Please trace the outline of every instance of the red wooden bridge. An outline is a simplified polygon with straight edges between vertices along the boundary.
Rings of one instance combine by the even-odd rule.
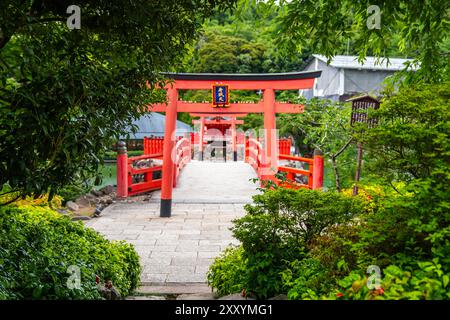
[[[275,113],[303,113],[304,105],[278,102],[275,99],[275,90],[309,89],[313,87],[315,79],[320,75],[320,71],[273,74],[188,74],[167,73],[166,76],[174,80],[167,88],[168,103],[149,106],[152,112],[166,112],[165,138],[144,138],[144,155],[128,158],[124,142],[119,143],[117,163],[117,193],[120,198],[152,190],[161,189],[161,198],[160,217],[171,217],[172,188],[176,187],[178,178],[186,164],[196,156],[194,151],[198,152],[199,161],[204,159],[205,146],[210,138],[209,130],[214,129],[221,138],[224,144],[223,154],[225,154],[227,141],[231,142],[231,147],[234,162],[238,160],[237,151],[239,147],[243,152],[243,160],[253,167],[261,181],[269,180],[288,188],[298,188],[321,189],[323,182],[323,157],[320,151],[316,150],[313,158],[296,157],[290,154],[291,141],[287,139],[278,139],[275,122]],[[255,103],[222,103],[193,103],[178,100],[178,90],[198,90],[211,89],[215,90],[215,86],[220,88],[225,87],[238,90],[263,90],[263,99]],[[175,127],[177,112],[187,112],[200,118],[193,123],[200,126],[200,130],[192,135],[187,135],[183,137],[175,136]],[[250,113],[264,113],[264,129],[258,138],[255,133],[244,134],[236,129],[243,121],[236,119]],[[279,172],[285,172],[286,180],[280,181],[275,175]],[[281,162],[290,162],[290,166],[280,165]],[[292,167],[292,163],[300,163],[301,165]]]

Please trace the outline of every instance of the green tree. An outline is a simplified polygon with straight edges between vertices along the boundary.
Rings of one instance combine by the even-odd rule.
[[[181,57],[186,45],[194,39],[203,19],[213,13],[216,8],[222,11],[233,6],[234,1],[211,0],[151,1],[132,1],[124,5],[122,1],[81,1],[81,30],[68,30],[66,8],[73,2],[37,0],[33,1],[2,0],[0,6],[0,185],[9,184],[12,189],[24,195],[28,194],[55,193],[58,188],[97,171],[102,152],[121,134],[126,133],[126,129],[133,119],[139,116],[149,102],[163,100],[164,96],[145,85],[147,80],[152,86],[160,80],[159,71],[172,70]]]
[[[280,135],[288,135],[293,137],[296,142],[298,148],[302,154],[312,155],[314,148],[320,149],[324,154],[326,159],[330,159],[331,163],[331,168],[332,175],[336,189],[341,192],[342,187],[348,187],[351,182],[351,174],[354,169],[354,149],[352,135],[352,131],[350,125],[350,115],[351,107],[347,104],[344,105],[326,100],[317,99],[305,100],[303,98],[300,102],[305,105],[305,111],[301,114],[283,114],[278,116],[277,125],[280,131]],[[330,163],[324,164],[328,168]]]
[[[379,110],[371,115],[379,119],[379,123],[375,128],[364,130],[363,134],[359,137],[363,142],[372,159],[370,170],[377,173],[379,177],[390,183],[397,181],[409,183],[415,180],[432,179],[436,184],[445,186],[449,179],[448,168],[450,164],[450,81],[439,84],[420,84],[412,86],[402,85],[396,94],[387,92]]]
[[[420,62],[420,70],[414,75],[414,79],[422,78],[428,81],[439,81],[448,70],[449,60],[448,52],[444,49],[449,37],[449,8],[447,2],[438,0],[423,1],[419,0],[401,0],[387,1],[383,0],[369,1],[346,0],[340,1],[319,0],[315,1],[272,1],[268,4],[272,6],[284,5],[283,15],[279,19],[279,38],[293,50],[306,49],[323,54],[330,58],[340,52],[343,43],[347,43],[348,38],[352,41],[352,47],[362,60],[368,53],[377,57],[386,57],[391,47],[395,47],[400,55],[414,58],[416,62]],[[373,16],[376,12],[367,9],[372,5],[377,5],[381,15],[379,28],[368,27],[367,22],[371,23]]]

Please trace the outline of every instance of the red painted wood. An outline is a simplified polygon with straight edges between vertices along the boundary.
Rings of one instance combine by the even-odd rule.
[[[224,120],[222,119],[218,121],[214,120],[205,120],[205,123],[206,125],[211,124],[220,124],[231,125],[233,124],[233,120]],[[234,123],[238,125],[243,124],[244,124],[244,121],[242,120],[234,120]],[[201,124],[201,120],[192,120],[192,123],[195,124]]]
[[[151,137],[153,138],[144,137],[144,155],[148,155],[152,154],[161,153],[161,157],[162,155],[163,150],[164,138],[162,137]]]
[[[292,142],[290,138],[283,138],[278,140],[279,152],[280,155],[290,155],[291,151],[291,142]]]
[[[218,116],[218,114],[217,114],[213,112],[204,112],[206,113],[198,112],[192,112],[191,111],[190,116],[195,117],[199,117],[203,116],[208,117],[213,117]],[[226,116],[229,117],[243,117],[247,116],[247,113],[227,113]],[[220,113],[219,115],[220,116]]]
[[[199,151],[202,152],[203,152],[204,148],[204,140],[205,122],[205,118],[203,115],[201,118],[201,122],[199,136]]]
[[[278,169],[280,171],[295,174],[297,174],[309,176],[313,174],[313,173],[308,170],[300,169],[291,167],[279,166]]]
[[[313,159],[309,158],[294,156],[290,155],[280,154],[279,157],[280,160],[289,160],[305,162],[311,164],[313,164]]]
[[[304,105],[299,104],[283,103],[279,102],[275,102],[275,113],[303,113],[304,111]]]
[[[175,145],[175,136],[177,113],[177,106],[178,94],[177,90],[173,89],[168,89],[168,100],[169,100],[166,112],[165,133],[164,135],[163,156],[162,185],[161,190],[161,200],[168,200],[172,199],[172,195],[174,163],[172,155]]]
[[[221,83],[229,85],[230,90],[263,90],[267,89],[284,90],[288,90],[309,89],[313,88],[314,82],[314,78],[308,78],[306,79],[273,80],[177,80],[173,82],[173,88],[178,89],[188,89],[192,90],[203,89],[211,90],[213,84],[219,84]]]
[[[174,160],[174,176],[173,187],[176,187],[177,183],[177,180],[180,173],[184,166],[190,161],[191,157],[191,144],[189,139],[185,138],[183,138],[178,141],[175,148],[176,148],[176,157]]]
[[[215,108],[209,103],[193,103],[181,101],[177,101],[177,108],[178,112],[199,113],[212,113],[216,116],[222,114],[226,116],[242,113],[264,113],[264,105],[263,101],[256,103],[231,103],[229,107],[225,108]],[[279,103],[275,103],[275,113],[304,113],[304,106],[300,104]],[[167,106],[166,104],[159,103],[157,104],[149,105],[149,111],[156,112],[166,112]]]
[[[324,160],[322,155],[314,155],[313,176],[313,180],[312,189],[321,189],[323,186],[324,165]]]
[[[231,131],[232,149],[233,153],[236,152],[237,152],[237,139],[236,128],[236,124],[240,124],[237,122],[240,121],[243,123],[243,121],[241,120],[237,120],[233,117],[231,121]]]
[[[118,154],[117,157],[117,163],[116,161],[117,169],[117,197],[120,198],[126,198],[128,195],[128,158],[126,153],[122,154]]]
[[[275,91],[272,89],[266,89],[263,94],[264,118],[264,137],[265,141],[264,142],[265,150],[262,150],[261,155],[261,180],[274,180],[277,166],[278,156],[278,151],[276,135],[275,99]]]

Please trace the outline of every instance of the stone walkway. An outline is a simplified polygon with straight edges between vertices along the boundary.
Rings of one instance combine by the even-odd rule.
[[[251,201],[251,196],[257,193],[255,184],[248,180],[255,177],[254,171],[248,164],[241,162],[213,163],[192,161],[184,169],[179,179],[177,188],[173,192],[172,218],[159,218],[159,192],[155,192],[150,202],[136,203],[118,202],[105,209],[100,217],[90,220],[86,224],[105,235],[110,240],[125,240],[134,245],[140,256],[143,267],[141,278],[143,286],[152,286],[154,292],[160,292],[168,286],[183,288],[186,284],[196,284],[202,286],[206,281],[206,273],[214,258],[230,244],[238,244],[229,230],[232,220],[245,214],[243,206]]]

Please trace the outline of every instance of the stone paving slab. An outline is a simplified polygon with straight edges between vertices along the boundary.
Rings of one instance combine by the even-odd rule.
[[[105,209],[99,217],[86,222],[86,225],[105,235],[109,240],[124,240],[134,245],[139,256],[143,269],[141,280],[142,284],[162,287],[173,286],[178,287],[182,284],[191,284],[205,285],[208,268],[215,258],[229,245],[237,245],[238,241],[233,238],[229,229],[232,225],[231,221],[245,214],[244,205],[251,202],[251,196],[257,193],[256,185],[248,180],[255,177],[253,169],[247,164],[241,162],[219,163],[197,162],[193,161],[186,166],[173,193],[173,209],[171,218],[159,218],[159,192],[154,192],[152,197],[153,201],[136,203],[118,202]],[[192,289],[187,289],[182,292],[191,293]]]

